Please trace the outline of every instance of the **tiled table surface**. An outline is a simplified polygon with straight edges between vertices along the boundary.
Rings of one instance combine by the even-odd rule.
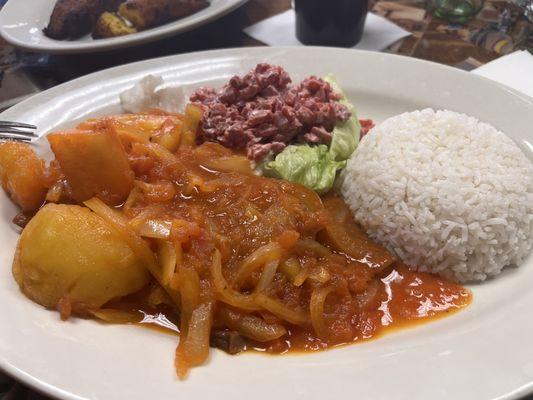
[[[290,0],[252,0],[244,6],[221,19],[191,32],[153,44],[115,51],[111,57],[109,53],[70,56],[66,55],[58,56],[18,52],[0,40],[0,74],[4,75],[0,89],[0,109],[4,108],[25,96],[93,71],[129,62],[166,55],[217,48],[263,45],[242,32],[242,28],[267,17],[290,8]],[[533,49],[533,25],[520,15],[518,8],[505,0],[487,0],[483,9],[476,18],[466,25],[454,25],[434,17],[424,10],[424,0],[399,0],[387,1],[371,0],[372,10],[402,26],[414,34],[388,47],[386,51],[456,66],[468,70],[517,49]],[[0,0],[1,5],[6,0]]]
[[[191,32],[153,44],[113,52],[113,57],[109,53],[69,56],[57,56],[17,51],[0,39],[0,109],[15,103],[26,96],[94,71],[129,62],[161,56],[208,49],[263,45],[242,32],[243,28],[265,18],[287,10],[290,6],[290,0],[251,0],[246,5],[217,21]],[[476,18],[464,25],[452,24],[434,17],[425,11],[425,0],[371,0],[372,11],[389,19],[412,33],[412,35],[393,44],[385,51],[437,62],[469,70],[517,49],[527,49],[533,52],[533,24],[527,21],[514,5],[505,0],[487,0],[483,9]],[[0,400],[44,400],[42,396],[0,374]],[[1,7],[6,0],[0,0]]]

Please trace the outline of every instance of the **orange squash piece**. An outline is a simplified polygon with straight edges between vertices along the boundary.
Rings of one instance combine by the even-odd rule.
[[[15,203],[21,207],[23,211],[27,212],[36,211],[43,203],[46,195],[47,189],[45,185],[44,171],[45,169],[43,161],[39,159],[29,145],[21,143],[8,141],[0,144],[0,182],[3,188]]]
[[[105,129],[95,131],[79,130],[77,129],[48,135],[48,140],[70,187],[74,198],[77,202],[82,202],[96,196],[110,205],[119,205],[126,199],[133,187],[134,174],[128,162],[127,156],[119,138],[113,131]]]

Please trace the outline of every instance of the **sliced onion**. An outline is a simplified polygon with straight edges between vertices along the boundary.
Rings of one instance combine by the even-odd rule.
[[[206,167],[213,170],[227,173],[232,172],[236,172],[244,175],[253,176],[253,171],[251,167],[250,162],[246,157],[232,155],[234,156],[227,156],[218,158],[202,160],[201,163]]]
[[[154,285],[151,289],[147,299],[148,304],[152,307],[156,307],[162,304],[165,304],[171,306],[173,305],[172,302],[169,298],[167,293],[162,286],[158,285]]]
[[[331,286],[315,289],[312,293],[310,303],[311,323],[315,331],[319,338],[326,340],[329,338],[329,332],[325,322],[324,315],[324,307],[326,299],[329,294],[335,290],[335,287]]]
[[[303,268],[301,268],[297,275],[294,277],[293,281],[293,285],[298,286],[296,287],[302,286],[309,276],[309,272],[307,269]]]
[[[287,321],[291,323],[296,325],[300,325],[304,324],[309,321],[308,317],[304,312],[291,309],[287,307],[277,300],[271,298],[259,292],[256,296],[256,301],[259,305],[279,318]]]
[[[179,271],[180,280],[179,281],[179,289],[181,297],[180,317],[181,321],[180,325],[182,334],[186,336],[189,325],[189,321],[193,311],[198,305],[200,301],[200,283],[198,275],[195,269],[188,267],[180,266]]]
[[[294,280],[299,273],[301,269],[300,262],[296,259],[291,257],[280,264],[279,268],[280,272],[281,272],[288,276],[291,281],[295,281]]]
[[[159,239],[167,239],[170,237],[172,226],[172,221],[153,219],[148,219],[141,223],[136,226],[135,230],[139,236],[152,238]]]
[[[135,180],[134,183],[135,187],[140,189],[151,201],[158,202],[167,202],[173,199],[176,194],[176,189],[173,183],[167,180],[156,182],[158,183],[147,183],[139,180]]]
[[[205,193],[209,193],[214,192],[217,188],[217,186],[210,183],[204,180],[204,179],[188,170],[187,175],[187,184],[184,190],[184,194],[188,195],[192,194],[196,190]]]
[[[143,194],[140,188],[134,187],[131,191],[123,206],[123,210],[126,211],[130,210],[133,207],[142,199],[143,195]]]
[[[91,314],[99,319],[108,323],[118,324],[133,323],[138,323],[142,321],[143,315],[138,311],[131,311],[112,309],[100,309],[96,310],[91,310],[89,311]]]
[[[186,377],[188,372],[191,367],[203,364],[209,355],[209,348],[210,338],[213,316],[213,304],[209,303],[201,304],[192,311],[186,335],[182,334],[179,345],[176,351],[176,359],[175,361],[177,374],[182,379]]]
[[[129,220],[119,212],[111,208],[101,200],[95,197],[91,198],[91,199],[84,201],[84,204],[94,212],[102,218],[113,225],[118,228],[125,228]]]
[[[295,248],[296,252],[301,253],[311,252],[312,253],[319,257],[327,257],[332,255],[332,253],[329,249],[318,242],[312,239],[308,238],[304,238],[297,241]]]
[[[266,322],[261,318],[253,315],[245,315],[227,308],[221,308],[218,313],[218,317],[222,319],[226,326],[246,337],[259,342],[266,342],[274,340],[286,335],[287,331],[281,324],[270,324]]]
[[[176,272],[177,258],[175,247],[172,243],[164,240],[158,240],[158,260],[160,264],[162,273],[162,279],[165,285],[169,285],[171,280]]]
[[[279,260],[275,260],[265,264],[262,273],[258,283],[255,288],[254,292],[258,293],[265,290],[272,282],[275,276],[279,264]]]
[[[140,209],[140,212],[136,213],[135,217],[131,218],[128,222],[129,227],[135,230],[137,227],[139,225],[150,219],[155,219],[159,216],[165,213],[165,207],[160,204],[156,203],[154,204],[150,204]],[[134,187],[132,191],[139,191],[140,189]],[[145,196],[141,193],[139,193],[140,196]]]
[[[211,271],[213,279],[213,283],[219,299],[223,302],[232,306],[249,311],[259,310],[260,308],[256,303],[253,296],[242,294],[230,288],[228,283],[222,274],[221,255],[219,251],[215,250],[212,263]]]
[[[314,272],[310,274],[309,275],[309,279],[311,279],[320,283],[326,283],[331,279],[331,275],[324,267],[320,267],[318,272]]]
[[[175,155],[164,147],[154,143],[147,143],[143,144],[149,154],[158,158],[165,163],[173,165],[177,164],[182,166],[184,171],[186,166],[183,166],[179,160],[176,155]]]
[[[251,273],[267,263],[280,259],[283,253],[283,249],[279,243],[275,242],[272,242],[260,247],[247,257],[241,264],[234,281],[235,287],[239,288],[244,283]]]

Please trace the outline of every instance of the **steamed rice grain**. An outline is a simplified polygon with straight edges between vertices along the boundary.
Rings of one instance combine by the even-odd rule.
[[[393,251],[409,265],[421,271],[433,272],[456,281],[480,281],[500,273],[506,265],[520,265],[530,252],[533,244],[533,164],[511,139],[491,126],[468,116],[450,111],[435,111],[427,109],[393,116],[376,127],[362,140],[343,173],[342,192],[356,219],[373,238]]]

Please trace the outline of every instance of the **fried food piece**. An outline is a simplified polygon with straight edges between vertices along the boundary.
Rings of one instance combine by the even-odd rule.
[[[50,134],[47,138],[71,189],[73,197],[77,202],[82,202],[96,196],[111,205],[121,204],[128,196],[133,186],[134,174],[130,167],[125,151],[116,133],[108,129],[93,131],[75,130]]]
[[[46,195],[47,190],[44,177],[45,169],[43,161],[39,159],[29,145],[17,142],[8,141],[0,144],[0,182],[2,187],[15,203],[21,207],[23,211],[29,212],[37,210],[43,203]]]
[[[114,13],[110,12],[103,12],[98,19],[93,30],[92,36],[96,39],[114,37],[126,35],[137,32],[138,30],[128,24],[125,19]]]
[[[23,231],[18,243],[13,266],[13,274],[23,293],[36,302],[48,308],[62,310],[62,317],[67,318],[70,311],[83,315],[89,310],[98,308],[113,298],[121,297],[142,289],[149,281],[149,274],[141,261],[127,244],[126,240],[105,221],[87,208],[73,205],[46,204],[32,219]]]
[[[142,30],[184,17],[194,13],[208,6],[209,2],[206,0],[128,0],[119,6],[119,14],[131,22],[138,30]]]
[[[61,40],[70,39],[74,39],[89,33],[92,29],[100,14],[106,11],[115,11],[123,0],[58,0],[53,11],[48,25],[43,31],[45,35],[51,38]]]

